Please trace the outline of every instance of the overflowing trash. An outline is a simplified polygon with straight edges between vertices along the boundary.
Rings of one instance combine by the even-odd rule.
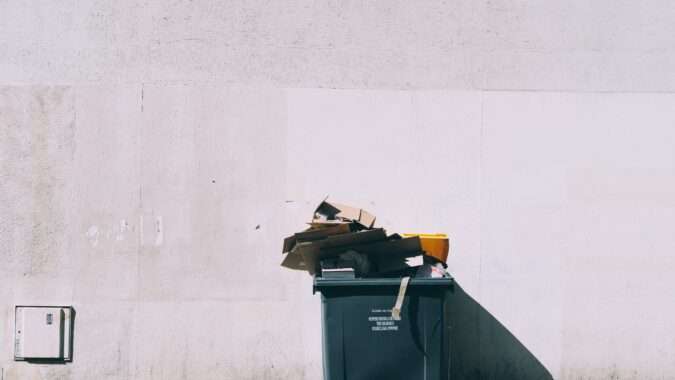
[[[388,234],[384,229],[374,227],[376,217],[362,209],[330,202],[324,200],[315,210],[306,230],[294,234],[284,239],[283,250],[284,258],[281,265],[290,269],[307,271],[310,275],[325,278],[371,278],[394,277],[430,278],[450,277],[446,270],[446,261],[449,248],[448,237],[443,234]]]

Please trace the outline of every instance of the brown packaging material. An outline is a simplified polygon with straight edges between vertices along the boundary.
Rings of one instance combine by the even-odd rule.
[[[321,240],[306,242],[298,242],[297,246],[297,250],[302,256],[305,266],[303,269],[307,269],[311,275],[314,275],[321,259],[336,256],[348,250],[352,250],[356,246],[366,243],[380,241],[386,239],[386,233],[382,228],[340,235],[329,236],[325,239]]]
[[[330,202],[324,200],[316,209],[312,217],[311,225],[317,225],[329,223],[339,223],[343,219],[347,219],[355,222],[366,228],[372,228],[374,224],[376,217],[362,209]]]
[[[283,246],[282,253],[290,252],[295,246],[299,242],[318,240],[332,235],[347,234],[351,231],[348,223],[344,223],[342,224],[334,225],[322,228],[310,228],[302,232],[296,233],[293,235],[285,238]]]
[[[295,270],[307,270],[307,266],[305,264],[302,255],[298,253],[295,247],[294,249],[285,254],[285,256],[281,264],[284,267]]]
[[[419,237],[411,237],[394,240],[388,240],[378,241],[360,244],[350,246],[351,249],[360,253],[379,255],[394,255],[399,256],[407,254],[411,256],[422,252],[421,243]],[[338,248],[322,247],[322,251],[326,254],[340,253]]]

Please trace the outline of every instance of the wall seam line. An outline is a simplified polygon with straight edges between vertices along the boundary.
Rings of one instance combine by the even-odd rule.
[[[482,303],[484,299],[482,292],[482,229],[483,225],[482,222],[483,200],[483,103],[484,99],[483,98],[484,92],[482,89],[480,92],[480,150],[479,177],[479,234],[478,266],[478,294]],[[478,328],[476,343],[478,355],[478,364],[481,365],[481,332]],[[480,318],[480,314],[478,314],[476,318]]]

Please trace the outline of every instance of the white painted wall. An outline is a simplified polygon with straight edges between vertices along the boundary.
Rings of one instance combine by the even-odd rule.
[[[0,83],[12,84],[77,83],[135,84],[142,83],[220,84],[294,87],[479,89],[621,91],[672,91],[675,86],[675,4],[670,0],[577,0],[569,1],[491,0],[358,1],[338,0],[321,1],[209,0],[196,1],[178,0],[110,1],[7,0],[0,2]]]
[[[48,378],[73,379],[106,378],[321,379],[320,301],[311,294],[310,276],[279,268],[281,238],[300,228],[322,196],[365,207],[390,231],[443,231],[452,235],[450,267],[464,291],[484,308],[464,316],[482,321],[474,334],[465,334],[465,362],[454,365],[458,375],[492,377],[506,372],[503,362],[514,363],[509,373],[533,378],[532,362],[561,379],[668,378],[675,376],[673,310],[675,186],[674,8],[670,1],[569,3],[500,2],[270,3],[232,2],[4,2],[0,3],[0,218],[0,363],[3,379]],[[72,304],[76,309],[74,361],[66,365],[37,365],[12,361],[13,309],[15,304]]]

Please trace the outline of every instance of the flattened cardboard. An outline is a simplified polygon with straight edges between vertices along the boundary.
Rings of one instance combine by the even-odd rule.
[[[301,254],[307,269],[312,276],[317,272],[320,260],[331,257],[334,257],[348,250],[352,250],[363,254],[374,255],[375,259],[382,255],[387,255],[403,257],[408,257],[417,255],[422,252],[419,237],[413,237],[389,241],[381,240],[387,233],[381,229],[377,229],[342,235],[338,235],[329,237],[323,240],[299,243],[297,245],[297,251]]]
[[[298,233],[294,235],[298,242],[303,242],[307,241],[318,240],[332,235],[336,235],[349,234],[350,228],[348,223],[343,223],[345,224],[340,224],[323,228],[310,230]]]
[[[314,276],[318,267],[319,262],[323,257],[321,256],[320,245],[327,243],[327,240],[318,241],[299,243],[296,245],[298,254],[299,252],[305,265],[305,269],[309,272],[310,275]],[[329,257],[329,255],[325,257]]]
[[[321,259],[337,256],[347,250],[351,250],[356,246],[381,241],[386,238],[386,233],[383,229],[379,228],[378,229],[368,230],[341,235],[328,236],[326,239],[308,242],[299,242],[297,246],[299,252],[302,256],[307,268],[310,274],[314,275]]]
[[[295,250],[294,250],[287,253],[283,260],[281,264],[284,267],[295,270],[307,270],[307,267],[303,259],[302,255]]]
[[[367,243],[386,239],[386,231],[381,228],[376,228],[378,229],[366,230],[360,232],[344,234],[340,235],[328,236],[327,239],[331,247],[335,247],[347,245],[354,245]]]
[[[327,220],[325,221],[315,221],[307,223],[310,227],[315,228],[324,228],[332,226],[344,224],[348,225],[352,223],[353,222],[348,221],[336,220]]]
[[[282,254],[286,253],[292,250],[295,246],[297,242],[297,240],[295,234],[285,238],[284,241],[282,250]],[[310,231],[316,228],[310,227],[303,231],[304,232]]]
[[[422,251],[421,244],[419,237],[412,237],[395,240],[388,240],[350,246],[350,249],[360,253],[379,255],[403,255],[408,254],[413,255]],[[321,251],[327,255],[341,253],[339,248],[327,247],[323,247]]]
[[[282,254],[291,251],[299,241],[308,241],[320,239],[330,235],[345,234],[350,233],[350,227],[348,222],[337,225],[331,225],[327,227],[317,228],[311,227],[302,232],[297,233],[284,239]]]
[[[282,253],[286,253],[292,250],[296,244],[296,239],[295,235],[294,235],[287,237],[284,239]]]

